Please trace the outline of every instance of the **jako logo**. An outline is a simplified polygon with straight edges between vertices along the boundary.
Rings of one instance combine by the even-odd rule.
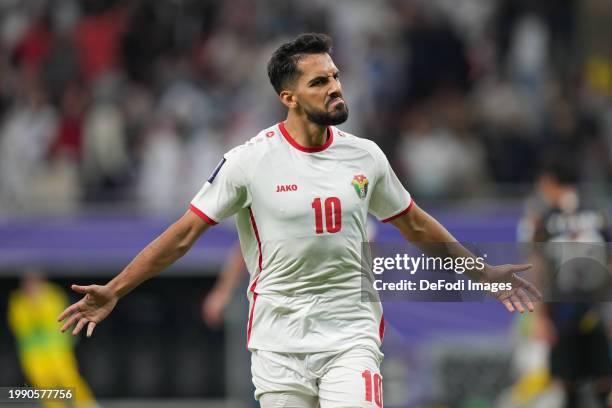
[[[297,191],[298,187],[296,184],[292,184],[288,185],[277,185],[277,187],[276,192],[280,192]]]

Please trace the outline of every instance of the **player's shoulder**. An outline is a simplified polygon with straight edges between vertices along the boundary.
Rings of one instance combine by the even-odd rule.
[[[227,152],[224,156],[227,160],[240,160],[247,159],[252,162],[265,155],[272,149],[273,149],[278,145],[281,134],[277,125],[275,125],[262,130],[255,136],[251,138],[244,143],[233,148]]]
[[[373,141],[367,138],[359,137],[355,135],[340,129],[333,127],[332,130],[336,136],[336,140],[338,144],[349,146],[353,148],[363,150],[367,152],[371,155],[378,159],[381,155],[384,156],[384,154],[378,145]]]

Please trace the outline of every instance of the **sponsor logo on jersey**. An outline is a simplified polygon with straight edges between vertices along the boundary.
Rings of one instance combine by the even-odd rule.
[[[284,192],[297,191],[298,187],[296,184],[286,184],[284,185],[277,185],[276,192]]]
[[[355,175],[351,183],[360,199],[364,199],[367,195],[369,182],[366,176],[362,174],[358,175]]]
[[[224,164],[226,162],[226,158],[224,156],[222,159],[216,167],[211,175],[208,179],[207,181],[210,183],[212,183],[219,172],[221,168]]]

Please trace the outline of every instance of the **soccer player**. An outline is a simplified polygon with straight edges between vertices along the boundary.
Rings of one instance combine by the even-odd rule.
[[[361,243],[367,240],[365,220],[369,212],[384,222],[392,222],[409,241],[419,245],[435,242],[456,243],[452,235],[435,220],[415,204],[394,173],[381,149],[370,140],[355,137],[335,127],[347,120],[349,110],[343,97],[339,71],[331,57],[331,38],[322,34],[303,34],[276,49],[268,64],[269,78],[281,101],[288,109],[287,120],[262,131],[246,143],[229,151],[192,201],[187,212],[147,247],[117,276],[105,285],[72,286],[73,290],[86,296],[59,315],[60,320],[67,319],[61,331],[76,323],[73,335],[87,326],[87,337],[114,308],[118,300],[144,281],[154,276],[185,254],[202,233],[223,219],[235,214],[243,256],[251,275],[248,293],[250,303],[246,344],[252,353],[252,377],[261,407],[382,407],[382,380],[379,369],[382,358],[380,347],[385,332],[381,303],[361,301]],[[534,309],[530,297],[540,296],[534,286],[516,275],[530,265],[502,265],[467,272],[471,278],[483,282],[511,282],[513,290],[492,294],[504,303],[508,311]],[[444,246],[451,257],[473,256],[457,244]]]
[[[598,301],[607,300],[610,281],[608,269],[609,256],[608,252],[609,230],[606,214],[583,197],[576,186],[577,178],[575,167],[570,159],[570,152],[559,151],[544,158],[536,183],[536,191],[542,205],[531,209],[520,225],[521,240],[528,242],[550,243],[536,245],[544,250],[534,251],[534,262],[544,266],[536,269],[538,281],[551,301],[541,305],[536,311],[536,331],[550,344],[549,364],[550,374],[564,389],[566,396],[565,406],[569,408],[582,406],[579,400],[579,388],[581,383],[591,380],[601,406],[605,406],[610,387],[612,369],[609,353],[609,344]]]
[[[242,280],[244,275],[246,281],[246,275],[245,271],[246,265],[240,249],[237,245],[230,253],[214,286],[204,299],[201,306],[202,316],[203,321],[210,327],[218,327],[222,320],[224,311],[232,296],[235,288]]]
[[[88,385],[79,372],[77,359],[75,355],[73,342],[70,336],[58,332],[55,323],[55,318],[68,304],[68,299],[62,288],[57,285],[47,281],[43,277],[37,270],[27,270],[22,278],[20,288],[13,291],[9,296],[8,309],[8,319],[9,327],[14,334],[18,350],[20,363],[27,381],[33,386],[39,388],[54,388],[63,387],[75,389],[74,406],[81,408],[94,408],[98,406]],[[46,408],[50,407],[61,408],[71,404],[56,401],[43,401],[42,405]]]

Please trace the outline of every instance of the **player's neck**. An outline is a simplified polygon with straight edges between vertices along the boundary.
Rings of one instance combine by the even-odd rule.
[[[325,126],[318,125],[309,121],[301,120],[291,116],[290,114],[284,124],[285,127],[290,136],[300,145],[307,148],[323,146],[327,141],[328,135],[327,127]]]

